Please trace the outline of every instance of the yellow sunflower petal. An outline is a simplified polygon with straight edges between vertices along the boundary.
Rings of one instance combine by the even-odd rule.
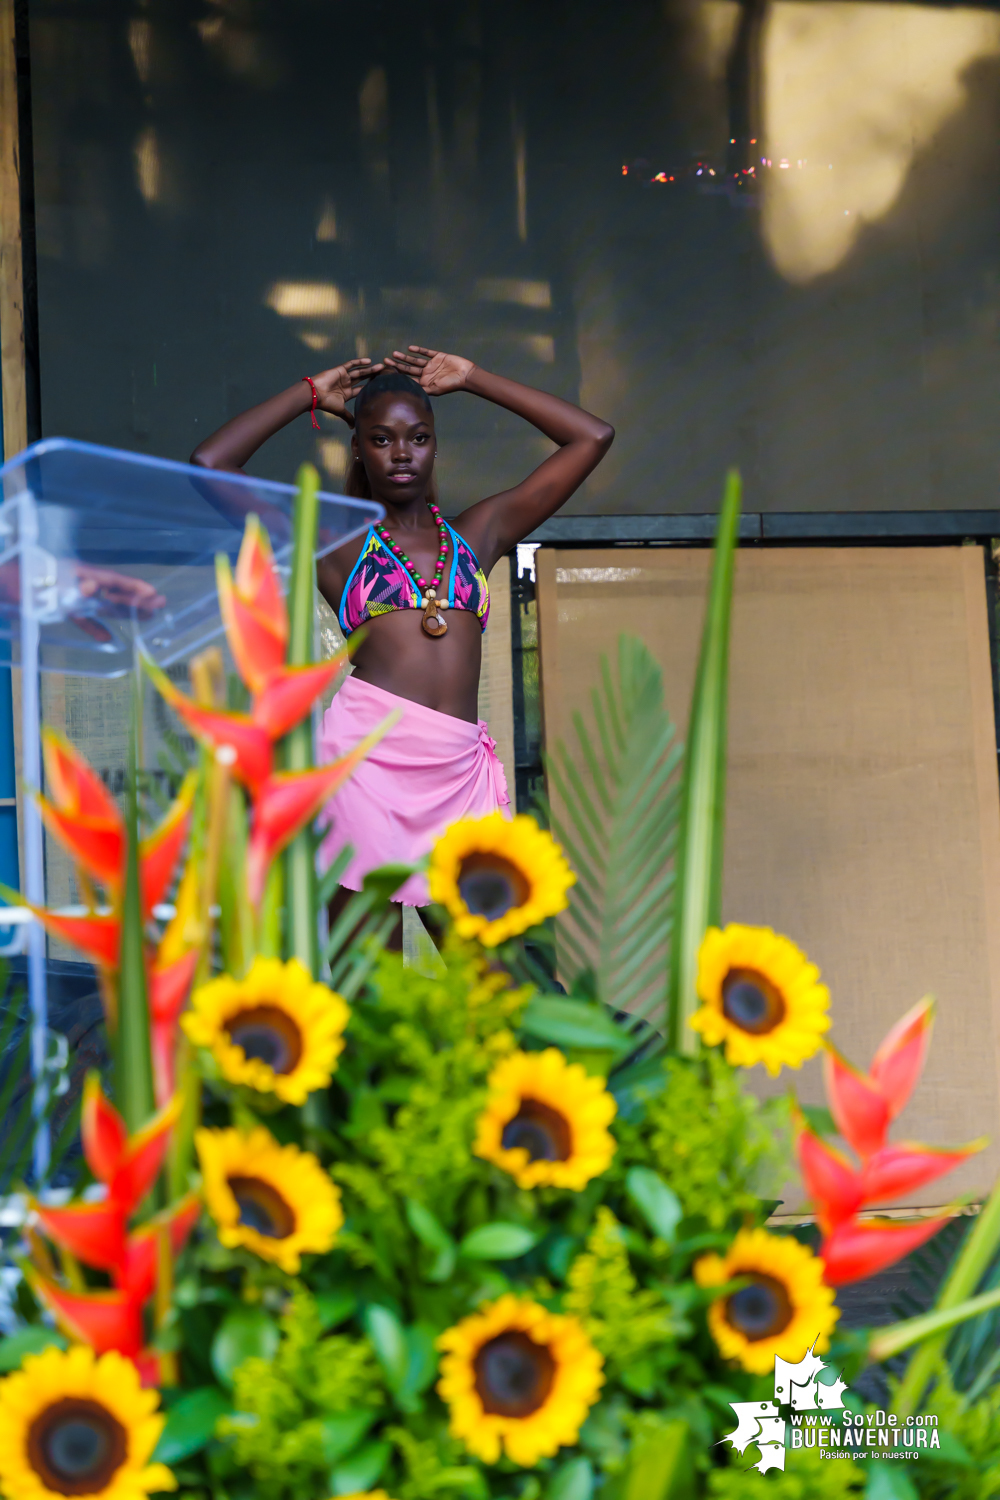
[[[502,1451],[519,1466],[530,1467],[576,1441],[580,1429],[603,1384],[603,1360],[576,1319],[552,1314],[535,1302],[508,1293],[446,1331],[437,1342],[443,1353],[438,1393],[449,1407],[451,1433],[485,1463],[497,1463]],[[515,1386],[504,1388],[504,1371],[513,1360],[520,1376]],[[506,1364],[489,1363],[499,1349]],[[534,1380],[533,1390],[524,1380]]]
[[[567,892],[577,879],[557,842],[530,817],[522,814],[509,820],[497,811],[481,819],[466,819],[453,824],[435,845],[430,858],[428,878],[431,899],[446,906],[461,936],[475,938],[486,946],[494,946],[566,908]],[[482,909],[471,910],[465,896],[471,896],[470,879],[474,875],[493,877],[492,895],[483,898]]]
[[[551,1048],[539,1053],[515,1052],[503,1060],[489,1076],[486,1108],[478,1121],[473,1151],[511,1174],[521,1189],[549,1185],[578,1191],[608,1168],[617,1146],[607,1129],[616,1112],[616,1104],[601,1078],[589,1075],[579,1064],[569,1064],[558,1050]]]
[[[698,1259],[693,1270],[697,1283],[708,1288],[744,1276],[749,1279],[746,1287],[709,1305],[708,1326],[721,1353],[752,1373],[767,1374],[773,1371],[775,1355],[795,1364],[812,1347],[822,1353],[829,1345],[829,1336],[839,1317],[834,1291],[823,1280],[823,1262],[805,1246],[789,1236],[777,1236],[761,1228],[738,1233],[724,1258],[713,1254]]]
[[[730,924],[725,929],[709,928],[699,951],[697,989],[702,1005],[689,1022],[709,1047],[725,1043],[727,1061],[734,1066],[749,1067],[761,1062],[774,1077],[783,1066],[798,1067],[820,1049],[824,1033],[829,1029],[829,990],[819,980],[819,970],[793,942],[769,929]]]
[[[261,1126],[246,1134],[236,1130],[198,1130],[195,1140],[203,1175],[206,1203],[216,1223],[219,1240],[229,1248],[245,1247],[291,1274],[297,1273],[303,1253],[323,1253],[331,1247],[343,1222],[339,1192],[315,1156],[292,1145],[282,1146]]]
[[[80,1497],[100,1496],[102,1500],[145,1500],[149,1492],[177,1488],[174,1476],[163,1464],[147,1464],[164,1426],[157,1391],[143,1390],[134,1363],[113,1351],[98,1358],[92,1349],[78,1344],[65,1352],[54,1348],[24,1359],[22,1369],[0,1381],[0,1489],[7,1500],[55,1500],[69,1494]]]
[[[340,995],[315,981],[300,961],[257,957],[242,981],[225,974],[194,991],[190,1010],[182,1018],[182,1025],[191,1041],[212,1051],[222,1075],[230,1082],[273,1094],[286,1103],[302,1105],[309,1093],[328,1084],[344,1045],[342,1034],[349,1018],[349,1007]]]

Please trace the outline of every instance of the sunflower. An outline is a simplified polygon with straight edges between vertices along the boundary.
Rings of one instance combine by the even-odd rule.
[[[219,1130],[201,1129],[196,1134],[196,1145],[202,1169],[207,1206],[216,1223],[220,1242],[231,1249],[242,1245],[292,1275],[299,1270],[301,1253],[323,1253],[331,1247],[343,1220],[339,1192],[314,1156],[292,1145],[282,1146],[261,1126],[246,1134],[234,1129]]]
[[[773,1077],[783,1065],[798,1067],[817,1052],[830,1025],[828,988],[819,982],[819,970],[793,942],[769,929],[729,924],[724,930],[709,928],[699,951],[697,990],[703,1004],[690,1023],[711,1047],[725,1041],[727,1060],[731,1065],[749,1067],[761,1061]]]
[[[834,1291],[823,1281],[823,1261],[792,1237],[777,1236],[759,1228],[738,1233],[724,1258],[715,1253],[701,1257],[694,1265],[694,1278],[701,1287],[712,1287],[746,1276],[747,1284],[710,1304],[708,1316],[710,1331],[722,1355],[753,1373],[768,1374],[773,1370],[775,1355],[796,1363],[813,1344],[820,1353],[829,1346],[829,1336],[839,1317]]]
[[[190,1040],[212,1050],[222,1075],[231,1083],[243,1084],[262,1092],[272,1092],[284,1102],[301,1105],[311,1091],[327,1085],[344,1045],[342,1034],[350,1015],[343,997],[314,980],[300,961],[257,957],[243,980],[224,975],[194,991],[191,1010],[182,1017],[182,1024]]]
[[[103,1500],[143,1500],[151,1492],[177,1488],[175,1478],[167,1466],[149,1462],[166,1420],[157,1410],[160,1395],[154,1390],[143,1390],[135,1364],[115,1351],[97,1357],[91,1348],[79,1344],[65,1352],[54,1347],[24,1359],[23,1368],[0,1382],[0,1489],[7,1500],[48,1500],[52,1496],[99,1497]]]
[[[580,1429],[603,1384],[603,1360],[576,1318],[552,1314],[536,1302],[508,1294],[447,1330],[437,1342],[444,1355],[437,1392],[450,1408],[450,1432],[485,1463],[497,1463],[503,1446],[510,1460],[523,1467],[533,1467],[540,1458],[553,1456],[560,1446],[575,1443]]]
[[[453,824],[437,842],[431,854],[428,876],[431,899],[446,906],[461,936],[475,938],[490,948],[566,908],[566,892],[577,880],[557,842],[528,815],[517,815],[510,821],[498,811],[479,819],[466,819]]]
[[[515,1052],[500,1063],[489,1076],[487,1105],[477,1124],[474,1154],[494,1162],[513,1176],[521,1189],[547,1185],[578,1190],[607,1169],[616,1149],[615,1142],[606,1128],[616,1114],[616,1104],[600,1077],[589,1076],[579,1064],[569,1064],[558,1050],[551,1048],[539,1053]]]

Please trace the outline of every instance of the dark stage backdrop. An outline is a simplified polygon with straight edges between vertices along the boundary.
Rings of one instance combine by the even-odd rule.
[[[995,8],[789,0],[423,0],[29,0],[43,430],[179,458],[226,417],[308,372],[409,340],[444,348],[579,401],[618,427],[613,454],[568,508],[584,513],[711,511],[728,464],[743,468],[751,510],[994,508],[1000,464],[1000,17]],[[449,511],[517,479],[549,446],[518,421],[467,395],[438,403],[443,491]],[[345,429],[330,422],[317,439],[304,417],[255,459],[256,472],[286,479],[305,456],[339,479]]]

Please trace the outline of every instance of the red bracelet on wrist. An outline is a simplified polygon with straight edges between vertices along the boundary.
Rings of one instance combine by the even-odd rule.
[[[320,430],[320,426],[316,416],[316,410],[318,399],[318,394],[314,380],[310,376],[306,376],[301,379],[309,384],[312,392],[311,417],[313,429]]]

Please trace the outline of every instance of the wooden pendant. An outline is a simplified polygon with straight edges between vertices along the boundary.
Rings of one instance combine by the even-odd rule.
[[[424,608],[422,622],[422,630],[431,637],[443,636],[447,631],[447,624],[443,614],[440,609],[436,598],[430,597]]]

